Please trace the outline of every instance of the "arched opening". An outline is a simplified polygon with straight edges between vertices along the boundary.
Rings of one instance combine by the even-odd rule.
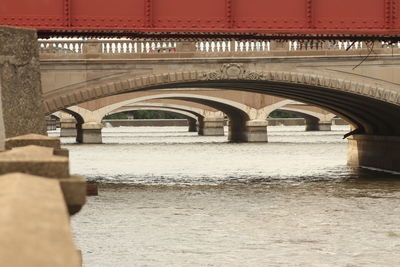
[[[170,107],[166,107],[154,105],[155,104],[151,105],[144,103],[142,104],[138,103],[141,105],[132,106],[128,106],[122,107],[116,110],[109,113],[107,114],[109,115],[116,114],[121,112],[132,111],[138,111],[142,110],[147,111],[149,110],[154,111],[162,111],[180,115],[185,117],[187,119],[188,129],[189,132],[197,132],[197,121],[204,117],[201,113],[197,113],[192,111],[188,111],[183,109]],[[150,123],[149,125],[155,125]]]

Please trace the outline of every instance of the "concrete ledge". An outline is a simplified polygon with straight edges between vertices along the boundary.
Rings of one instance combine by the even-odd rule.
[[[352,166],[360,166],[376,168],[380,169],[400,172],[400,137],[396,136],[383,136],[361,135],[355,135],[348,138],[348,164]]]
[[[14,148],[27,146],[32,145],[52,148],[54,149],[53,154],[56,155],[60,156],[69,157],[69,151],[66,149],[61,148],[60,140],[59,139],[37,134],[27,134],[29,135],[24,135],[6,139],[5,142],[5,147],[8,151]]]
[[[0,174],[4,174],[14,172],[22,172],[40,176],[55,178],[62,178],[69,177],[69,162],[67,157],[55,156],[53,148],[37,146],[31,146],[19,147],[0,153]]]
[[[64,202],[64,198],[58,181],[20,173],[16,173],[0,176],[0,222],[0,261],[2,266],[23,267],[76,267],[81,266],[79,255],[73,241],[68,213]]]
[[[59,149],[61,145],[59,139],[37,134],[26,134],[28,135],[23,135],[6,139],[5,142],[5,147],[8,151],[9,150],[13,148],[26,146],[31,145],[41,146],[46,147],[50,147],[55,149]]]

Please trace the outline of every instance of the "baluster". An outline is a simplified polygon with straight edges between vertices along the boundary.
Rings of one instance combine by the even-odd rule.
[[[126,54],[129,53],[129,43],[125,41],[121,43],[122,53]]]
[[[141,53],[142,51],[141,52],[142,47],[141,42],[135,42],[134,45],[134,49],[136,50],[133,50],[137,53]]]
[[[114,53],[114,43],[110,42],[110,52],[111,54]]]
[[[111,51],[110,51],[113,55],[115,53],[116,47],[115,42],[112,42],[111,45]]]
[[[137,52],[140,53],[144,53],[145,47],[144,48],[144,43],[142,42],[138,42],[137,45]]]
[[[121,49],[122,51],[121,47],[121,43],[119,42],[115,42],[115,51],[116,49],[115,53],[119,53],[118,54],[122,52]]]

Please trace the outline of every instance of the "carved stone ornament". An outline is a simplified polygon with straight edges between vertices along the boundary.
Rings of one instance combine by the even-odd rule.
[[[254,72],[250,72],[246,70],[245,69],[243,65],[243,64],[234,63],[231,63],[227,64],[223,64],[220,69],[220,70],[214,72],[206,73],[203,74],[203,78],[206,80],[234,80],[239,79],[258,80],[262,79],[263,75],[264,74]]]

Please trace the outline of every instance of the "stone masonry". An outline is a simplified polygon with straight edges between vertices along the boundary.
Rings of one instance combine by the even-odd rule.
[[[0,26],[0,92],[1,96],[0,107],[0,149],[4,149],[4,139],[10,137],[31,133],[45,134],[45,126],[39,66],[39,57],[36,31],[27,29],[20,29]]]

